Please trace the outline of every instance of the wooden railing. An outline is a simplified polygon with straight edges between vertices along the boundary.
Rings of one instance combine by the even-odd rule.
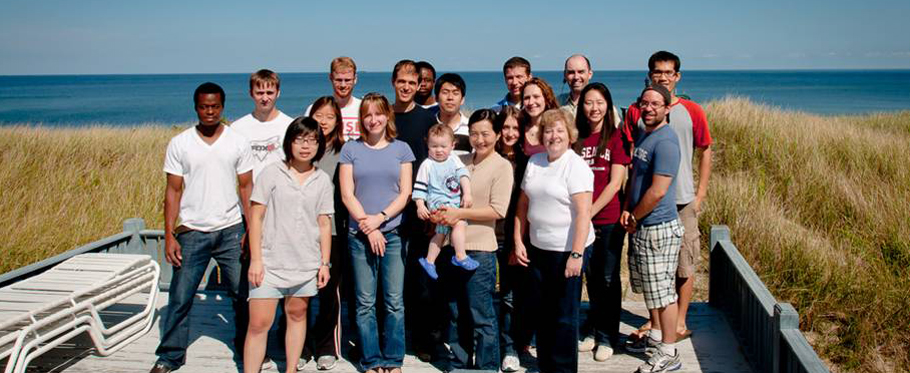
[[[788,373],[793,372],[818,373],[829,372],[798,328],[799,324],[799,315],[790,303],[778,303],[751,267],[745,260],[731,241],[728,226],[712,226],[710,240],[710,265],[709,304],[725,313],[751,364],[760,372]]]

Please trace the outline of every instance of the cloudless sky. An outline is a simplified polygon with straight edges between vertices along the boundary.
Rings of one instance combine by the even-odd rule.
[[[353,57],[361,71],[389,71],[397,60],[405,58],[431,61],[440,71],[498,71],[506,59],[516,54],[530,59],[535,70],[561,70],[564,59],[573,52],[589,55],[595,70],[644,70],[649,54],[662,48],[681,55],[684,69],[855,69],[910,68],[910,39],[905,28],[910,11],[910,0],[803,1],[592,1],[483,1],[465,0],[440,2],[350,1],[284,1],[232,3],[206,0],[159,1],[149,2],[77,0],[3,0],[0,4],[0,75],[46,74],[223,73],[253,71],[263,67],[282,72],[324,72],[333,56],[346,55]]]

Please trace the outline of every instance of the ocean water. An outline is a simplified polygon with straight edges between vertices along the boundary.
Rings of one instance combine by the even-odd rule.
[[[226,91],[225,117],[232,120],[252,111],[253,104],[248,95],[248,74],[233,74],[116,75],[36,76],[0,76],[0,125],[28,123],[58,126],[77,126],[93,124],[127,125],[150,123],[172,124],[196,121],[191,95],[198,84],[209,81],[220,84]],[[699,103],[732,95],[747,97],[754,101],[793,110],[829,115],[910,110],[910,70],[835,70],[829,71],[684,71],[677,89]],[[331,87],[326,73],[281,73],[282,84],[278,107],[291,116],[299,115],[317,97],[331,94]],[[461,72],[467,83],[466,110],[491,106],[505,95],[505,89],[501,72]],[[605,83],[610,89],[617,106],[626,106],[633,101],[644,85],[645,71],[597,71],[592,80]],[[381,92],[392,99],[393,93],[389,73],[360,72],[354,94],[359,97],[368,92]],[[543,71],[534,73],[550,82],[557,94],[567,92],[560,71]]]

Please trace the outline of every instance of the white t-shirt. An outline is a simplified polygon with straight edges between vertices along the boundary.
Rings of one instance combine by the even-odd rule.
[[[204,142],[193,126],[171,139],[167,147],[164,168],[165,173],[183,177],[184,188],[180,202],[179,213],[180,224],[192,229],[204,232],[212,232],[232,226],[242,221],[242,210],[237,190],[237,175],[249,172],[253,167],[253,159],[249,143],[245,138],[229,127],[225,127],[218,139],[211,145]]]
[[[574,221],[575,215],[571,196],[576,193],[593,192],[594,174],[584,160],[569,148],[559,159],[551,163],[546,152],[536,154],[530,157],[521,186],[529,201],[528,213],[530,240],[535,247],[545,250],[563,252],[571,251],[574,237]],[[585,246],[592,244],[594,240],[593,225],[589,223],[588,237],[585,241]]]
[[[285,157],[282,147],[285,134],[289,125],[294,119],[279,111],[277,116],[273,120],[265,122],[261,122],[251,114],[249,114],[233,122],[230,127],[243,136],[250,142],[251,149],[254,162],[253,173],[254,180],[256,179],[265,166],[276,161],[283,161]]]
[[[343,128],[343,134],[345,141],[356,140],[360,138],[359,123],[359,112],[362,100],[352,96],[347,106],[342,108],[341,109]],[[312,104],[307,107],[304,115],[309,116],[312,108]]]

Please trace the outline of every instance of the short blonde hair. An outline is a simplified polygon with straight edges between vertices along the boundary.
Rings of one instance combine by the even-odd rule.
[[[357,68],[355,63],[353,59],[349,57],[345,56],[341,56],[336,58],[331,61],[330,66],[330,73],[338,72],[343,70],[351,69],[356,75]]]
[[[387,116],[388,120],[385,132],[385,139],[390,142],[394,140],[397,136],[397,130],[394,122],[395,116],[393,111],[389,102],[382,94],[376,93],[368,93],[363,97],[359,111],[358,124],[358,129],[360,133],[360,139],[364,141],[367,134],[364,124],[364,116],[371,106],[375,105]]]
[[[280,90],[280,79],[277,73],[271,70],[265,69],[261,69],[251,74],[249,83],[251,92],[255,87],[262,86],[274,85],[277,90]]]
[[[542,144],[544,131],[547,127],[552,126],[559,122],[563,123],[569,135],[570,148],[571,148],[571,144],[576,142],[578,138],[578,132],[573,115],[567,111],[559,108],[555,109],[549,109],[542,114],[538,132],[538,142]]]

